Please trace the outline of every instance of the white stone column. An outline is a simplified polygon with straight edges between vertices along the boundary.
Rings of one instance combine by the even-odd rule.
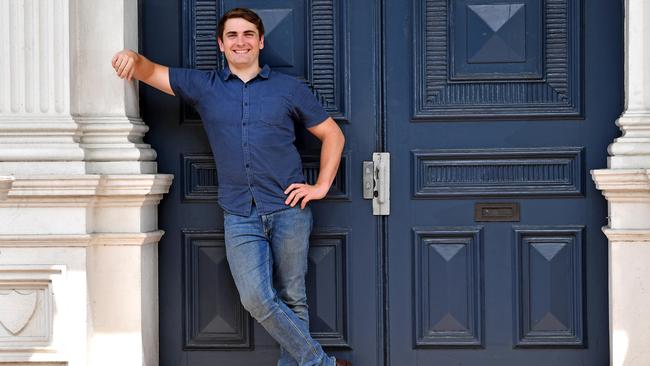
[[[136,83],[117,79],[109,62],[113,53],[125,47],[137,49],[138,29],[137,0],[0,0],[0,175],[15,175],[15,179],[0,177],[0,364],[76,366],[158,366],[158,325],[157,246],[163,232],[158,229],[157,206],[169,189],[173,176],[156,173],[155,151],[141,141],[148,128],[139,117]]]
[[[15,175],[52,173],[84,174],[83,150],[79,145],[79,130],[70,113],[70,82],[69,7],[68,0],[0,0],[0,79],[0,173]]]
[[[650,168],[650,47],[648,43],[650,35],[650,5],[647,1],[639,0],[626,0],[625,55],[625,111],[617,122],[622,132],[622,136],[616,139],[609,147],[609,167],[615,169],[638,168]]]
[[[608,202],[609,210],[608,226],[603,229],[609,240],[610,332],[611,366],[646,366],[649,361],[647,346],[650,342],[650,258],[650,3],[644,0],[627,0],[625,16],[625,111],[616,122],[623,134],[609,146],[608,169],[594,170],[592,175],[598,189],[602,191]]]
[[[95,0],[91,1],[73,0],[73,13],[75,17],[73,36],[77,41],[73,59],[74,70],[73,81],[74,90],[72,103],[73,113],[82,130],[81,144],[85,151],[85,160],[88,173],[124,174],[156,173],[156,153],[149,145],[142,142],[144,135],[149,129],[140,118],[137,94],[137,85],[136,81],[126,82],[116,77],[110,63],[113,53],[126,48],[138,51],[138,9],[136,0]]]

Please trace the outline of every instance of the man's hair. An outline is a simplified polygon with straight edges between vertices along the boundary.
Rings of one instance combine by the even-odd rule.
[[[219,39],[223,39],[223,34],[226,21],[230,19],[237,18],[241,18],[255,25],[261,37],[264,35],[264,28],[263,23],[261,19],[258,14],[251,10],[246,8],[234,8],[224,13],[219,21],[217,30],[218,34],[217,36]]]

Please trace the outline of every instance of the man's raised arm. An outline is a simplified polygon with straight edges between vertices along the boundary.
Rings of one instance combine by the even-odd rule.
[[[131,50],[125,49],[115,54],[112,59],[112,65],[115,70],[118,77],[129,80],[133,78],[144,82],[149,85],[166,93],[171,95],[175,95],[171,87],[169,80],[169,71],[168,67],[154,63],[143,56]]]

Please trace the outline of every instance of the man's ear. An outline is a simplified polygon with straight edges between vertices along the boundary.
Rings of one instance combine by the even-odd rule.
[[[264,37],[263,34],[260,38],[260,45],[259,43],[260,47],[258,48],[263,49],[264,47]]]
[[[217,39],[220,51],[223,52],[224,52],[224,47],[221,37],[218,37]]]

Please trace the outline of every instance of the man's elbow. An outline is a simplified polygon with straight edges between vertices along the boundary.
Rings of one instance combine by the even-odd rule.
[[[324,144],[326,141],[330,141],[334,144],[338,146],[343,147],[345,143],[345,137],[341,129],[338,125],[334,125],[334,127],[330,129],[327,133],[324,134],[323,139],[322,138]]]

